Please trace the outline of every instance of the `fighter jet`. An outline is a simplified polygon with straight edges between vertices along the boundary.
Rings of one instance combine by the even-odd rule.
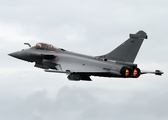
[[[87,81],[91,81],[90,75],[91,76],[109,77],[122,78],[137,78],[141,75],[149,73],[157,75],[161,75],[164,73],[163,72],[159,70],[151,71],[144,71],[139,69],[138,65],[134,63],[134,61],[144,39],[147,39],[147,34],[143,31],[141,30],[135,34],[131,34],[129,35],[129,39],[124,42],[112,51],[104,55],[96,56],[90,56],[76,53],[68,51],[64,49],[55,47],[53,45],[45,43],[38,43],[34,46],[31,47],[32,46],[28,43],[24,43],[29,46],[31,48],[21,50],[17,52],[11,53],[9,55],[16,58],[30,62],[34,62],[35,63],[34,67],[42,68],[46,72],[61,73],[65,73],[69,76],[67,78],[70,80],[78,81],[83,80]]]

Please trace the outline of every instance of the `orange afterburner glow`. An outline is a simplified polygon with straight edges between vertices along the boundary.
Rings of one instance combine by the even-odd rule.
[[[138,73],[137,69],[134,69],[133,71],[133,75],[135,78],[138,74]]]
[[[129,76],[130,72],[128,69],[126,69],[125,74],[126,77]]]

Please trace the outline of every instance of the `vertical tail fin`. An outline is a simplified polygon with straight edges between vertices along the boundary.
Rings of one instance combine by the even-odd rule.
[[[109,53],[105,55],[101,56],[98,57],[103,58],[113,60],[121,61],[125,62],[129,62],[133,63],[136,57],[139,50],[144,39],[147,39],[147,35],[144,31],[140,31],[135,34],[130,34],[129,38],[130,36],[130,38],[123,43],[115,49]]]

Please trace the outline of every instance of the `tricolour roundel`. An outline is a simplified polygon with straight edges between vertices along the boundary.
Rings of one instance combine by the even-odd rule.
[[[57,56],[55,56],[54,60],[55,62],[58,61],[59,57]]]

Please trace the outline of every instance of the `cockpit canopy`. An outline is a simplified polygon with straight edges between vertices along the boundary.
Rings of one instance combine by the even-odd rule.
[[[44,43],[37,43],[36,45],[31,48],[33,48],[42,50],[55,51],[57,50],[57,48],[50,44]]]

